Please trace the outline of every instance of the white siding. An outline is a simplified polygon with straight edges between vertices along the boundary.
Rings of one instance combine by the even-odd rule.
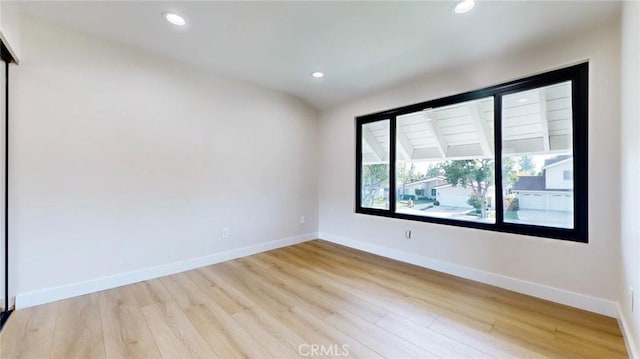
[[[569,193],[565,194],[560,193],[558,194],[549,194],[549,210],[554,211],[573,211],[573,194]]]
[[[519,200],[519,208],[523,210],[559,211],[563,211],[567,212],[573,210],[573,192],[543,191],[520,191],[517,196]]]
[[[555,165],[554,165],[546,169],[546,189],[573,189],[573,179],[565,180],[564,177],[564,171],[571,171],[571,178],[573,178],[573,161],[566,161]]]
[[[454,187],[452,186],[450,187],[445,187],[437,188],[437,199],[440,203],[441,206],[460,207],[466,208],[467,207],[472,208],[467,202],[472,192],[471,189],[458,186]]]
[[[545,210],[546,204],[545,195],[538,193],[522,193],[518,195],[520,209],[543,210]]]

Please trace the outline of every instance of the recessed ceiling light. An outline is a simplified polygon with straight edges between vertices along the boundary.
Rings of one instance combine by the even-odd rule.
[[[324,77],[324,73],[320,72],[314,72],[310,75],[315,78],[320,78]]]
[[[467,12],[473,9],[475,5],[475,1],[473,0],[464,0],[459,2],[458,2],[454,9],[454,12],[458,14],[462,14]]]
[[[171,12],[165,12],[162,14],[164,19],[172,24],[179,26],[183,26],[186,24],[186,20],[181,16],[175,13]]]

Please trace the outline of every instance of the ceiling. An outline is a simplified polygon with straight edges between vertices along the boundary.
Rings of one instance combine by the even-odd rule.
[[[288,1],[283,2],[129,1],[53,1],[21,2],[22,11],[32,16],[64,24],[190,64],[212,72],[254,83],[294,95],[320,109],[327,108],[421,75],[448,67],[463,66],[467,63],[518,49],[568,33],[573,33],[609,20],[619,13],[619,3],[611,1],[479,1],[471,13],[453,15],[454,1],[405,2],[321,1],[316,2]],[[162,20],[161,12],[172,10],[185,16],[188,24],[180,29]],[[327,75],[320,80],[309,76],[314,71],[322,71]]]

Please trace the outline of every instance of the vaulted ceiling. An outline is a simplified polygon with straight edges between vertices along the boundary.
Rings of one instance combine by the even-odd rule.
[[[463,66],[472,62],[522,48],[569,33],[575,33],[618,16],[620,3],[612,1],[479,1],[471,12],[461,15],[453,15],[454,1],[397,2],[333,1],[322,2],[292,1],[281,2],[127,1],[21,1],[21,9],[26,14],[64,24],[190,64],[212,72],[254,83],[294,95],[319,108],[326,108],[445,67]],[[188,24],[180,29],[169,24],[160,16],[165,10],[173,10],[185,16]],[[309,75],[314,71],[322,71],[327,75],[322,79],[314,79]]]

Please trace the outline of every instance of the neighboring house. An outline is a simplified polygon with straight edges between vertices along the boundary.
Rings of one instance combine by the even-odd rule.
[[[398,190],[398,196],[400,199],[404,195],[416,195],[416,189],[422,190],[422,196],[416,196],[416,198],[420,198],[431,199],[435,200],[436,196],[435,187],[440,186],[447,183],[446,179],[441,176],[438,176],[424,179],[409,183],[404,186],[404,193],[401,184]]]
[[[571,211],[573,203],[573,158],[570,156],[558,156],[554,158],[546,160],[543,169],[543,174],[540,176],[520,176],[518,180],[514,185],[511,192],[517,194],[520,209],[542,210],[549,211]]]
[[[403,187],[398,187],[398,195],[400,199],[403,195],[415,195],[415,189],[421,189],[423,194],[416,197],[440,201],[441,206],[468,208],[472,207],[467,203],[472,192],[469,187],[457,186],[453,186],[446,181],[445,177],[441,176],[437,176],[405,184],[403,193]],[[489,204],[490,208],[494,206],[494,199],[488,196]],[[491,193],[492,188],[489,189]]]
[[[451,184],[445,184],[434,188],[437,195],[437,199],[441,206],[471,208],[468,201],[473,192],[470,187],[464,187],[460,185],[456,186],[452,186]],[[487,195],[486,199],[487,199],[490,208],[495,208],[495,202],[493,196]],[[488,193],[493,193],[495,187],[491,186],[488,191]]]

